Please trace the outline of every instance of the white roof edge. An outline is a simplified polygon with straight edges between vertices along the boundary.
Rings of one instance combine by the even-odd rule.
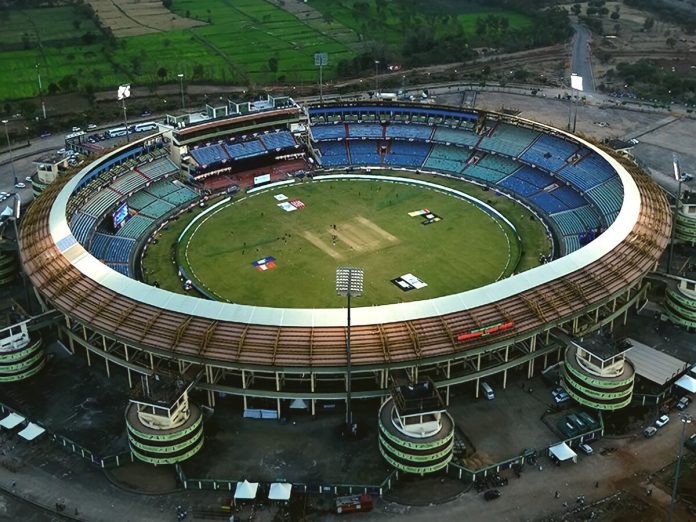
[[[621,164],[605,152],[586,141],[567,132],[528,120],[518,119],[528,124],[564,135],[571,140],[588,148],[605,159],[618,174],[623,184],[624,196],[622,207],[616,219],[603,234],[581,249],[552,262],[476,289],[424,301],[352,308],[352,324],[356,326],[418,319],[456,312],[466,308],[473,308],[512,296],[572,273],[598,260],[613,250],[629,235],[639,216],[641,202],[639,190],[632,177]],[[157,288],[124,276],[109,268],[88,253],[75,261],[75,267],[87,277],[115,292],[148,305],[186,314],[194,310],[196,315],[206,319],[245,323],[278,326],[313,327],[345,326],[345,312],[343,308],[323,308],[317,309],[295,308],[288,309],[215,302],[200,298],[178,294]],[[54,244],[72,234],[65,216],[69,197],[81,180],[97,166],[126,149],[143,142],[146,138],[115,150],[84,168],[65,185],[54,202],[49,215],[49,228]]]

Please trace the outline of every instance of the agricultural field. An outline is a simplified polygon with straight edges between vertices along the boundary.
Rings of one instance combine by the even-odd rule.
[[[24,49],[31,46],[41,46],[50,47],[58,43],[79,43],[84,34],[91,33],[96,36],[101,32],[94,22],[74,6],[62,6],[60,7],[52,7],[11,10],[7,9],[0,11],[0,49],[4,50],[19,49]]]
[[[117,5],[111,0],[87,0],[98,15],[101,23],[108,27],[116,37],[123,37],[164,32],[204,25],[203,22],[175,15],[164,7],[161,0],[120,0]]]
[[[388,43],[400,48],[404,45],[411,32],[408,28],[414,29],[420,26],[428,26],[434,28],[434,36],[439,39],[449,34],[465,33],[474,36],[476,29],[477,18],[484,18],[490,15],[507,18],[510,29],[525,29],[531,25],[527,16],[516,12],[483,7],[479,4],[474,4],[464,1],[451,1],[443,0],[431,2],[412,1],[409,8],[404,8],[404,1],[390,1],[368,0],[361,2],[353,2],[349,0],[310,0],[309,4],[336,23],[351,28],[366,39]],[[385,6],[378,10],[378,4]]]
[[[472,204],[444,194],[409,185],[364,181],[304,183],[248,197],[209,215],[194,226],[179,245],[179,260],[202,285],[222,299],[247,304],[287,307],[331,307],[337,304],[334,290],[336,265],[363,266],[366,276],[365,295],[360,305],[383,304],[426,299],[475,288],[509,275],[513,271],[518,249],[515,237],[498,222]],[[426,288],[405,292],[396,287],[390,280],[411,272],[428,284]],[[306,206],[290,213],[282,210],[274,196],[281,193],[291,200],[299,200]],[[408,216],[410,212],[426,208],[442,217],[442,221],[427,225],[421,224],[424,218]],[[276,258],[277,268],[260,272],[251,263],[269,256]]]

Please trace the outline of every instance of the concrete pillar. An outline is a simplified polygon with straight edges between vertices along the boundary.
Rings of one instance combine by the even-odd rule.
[[[504,371],[503,380],[503,389],[507,388],[506,387],[507,379],[507,374],[508,372],[507,367]],[[509,358],[509,345],[506,345],[505,350],[505,355],[504,359],[505,363],[507,363]]]
[[[448,384],[446,388],[446,406],[449,406],[450,400],[450,391],[451,385]],[[451,361],[449,360],[447,361],[446,376],[448,380],[451,378]]]
[[[310,372],[310,381],[311,391],[313,395],[315,391],[315,375],[313,371],[311,374]],[[312,398],[311,401],[311,415],[314,416],[316,415],[316,399]]]

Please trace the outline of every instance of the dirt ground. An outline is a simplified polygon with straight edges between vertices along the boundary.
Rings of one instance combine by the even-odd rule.
[[[116,37],[123,37],[170,31],[204,25],[204,22],[184,18],[174,14],[163,6],[161,0],[123,0],[116,2],[109,0],[88,0],[90,4],[102,22],[110,28]]]

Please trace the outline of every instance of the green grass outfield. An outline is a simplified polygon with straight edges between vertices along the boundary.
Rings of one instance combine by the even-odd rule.
[[[308,183],[266,191],[224,207],[197,223],[179,245],[180,260],[202,286],[222,300],[258,305],[285,307],[328,307],[340,305],[334,291],[336,266],[355,265],[365,269],[365,293],[360,305],[384,304],[432,298],[477,287],[509,275],[518,259],[519,247],[512,231],[470,203],[435,191],[409,185],[367,181]],[[389,280],[410,272],[427,282],[428,288],[406,292],[397,289]],[[291,199],[297,197],[307,204],[306,208],[288,213],[278,208],[273,195],[281,192]],[[409,211],[427,208],[443,217],[443,221],[429,225],[421,225],[422,218],[408,216]],[[277,259],[277,269],[259,272],[251,264],[254,260],[271,255]],[[331,227],[336,224],[337,242],[333,245]],[[312,233],[314,241],[305,236]]]
[[[399,176],[423,179],[455,188],[489,204],[506,216],[515,226],[521,237],[521,251],[512,251],[512,257],[520,256],[516,271],[520,272],[538,265],[539,253],[548,253],[551,249],[543,226],[528,210],[508,198],[496,195],[491,191],[485,191],[480,187],[457,179],[431,175],[424,176],[406,172],[397,172]],[[242,243],[246,242],[251,254],[248,256],[246,252],[238,258],[234,271],[226,263],[224,273],[219,274],[218,281],[225,279],[229,281],[251,281],[254,285],[260,281],[266,282],[282,273],[280,269],[287,266],[287,260],[276,254],[282,250],[273,247],[273,252],[263,250],[260,239],[254,239],[260,226],[264,226],[260,220],[260,210],[254,211],[246,218],[248,222],[241,226],[244,208],[241,204],[235,209],[230,209],[229,215],[234,218],[234,226],[221,226],[222,239],[211,240],[211,245],[216,245],[220,240],[224,244],[229,244],[231,235],[235,234],[235,242],[244,234],[248,234],[252,239],[241,239]],[[380,267],[376,272],[367,268],[366,281],[368,292],[364,298],[360,298],[360,305],[366,305],[381,301],[376,300],[377,295],[370,285],[380,284],[380,291],[386,289],[387,294],[396,299],[424,299],[435,296],[435,285],[442,281],[446,290],[438,295],[460,291],[468,284],[463,280],[459,281],[463,285],[459,291],[452,288],[452,277],[443,281],[438,274],[444,273],[438,269],[434,279],[429,280],[424,271],[420,273],[412,266],[401,272],[389,269],[389,273],[383,275],[381,281],[371,280],[376,274],[383,273],[387,267],[381,265],[380,259]],[[151,283],[157,281],[163,289],[185,294],[177,275],[176,252],[176,240],[190,221],[202,211],[197,208],[189,213],[169,223],[166,229],[157,236],[157,243],[151,244],[144,259],[145,281]],[[411,233],[430,233],[451,232],[444,227],[453,226],[457,222],[452,220],[462,212],[468,212],[475,215],[489,226],[495,223],[481,211],[460,200],[420,188],[413,188],[400,185],[393,186],[402,189],[400,197],[406,212],[419,208],[426,199],[418,199],[419,203],[405,200],[405,189],[410,193],[417,194],[419,198],[433,197],[444,198],[442,202],[455,209],[453,214],[443,212],[431,205],[430,210],[441,212],[445,219],[441,222],[426,226],[422,225],[415,226],[416,218],[409,218],[404,222],[399,222]],[[303,227],[289,232],[294,237],[290,239],[291,244],[303,245],[303,251],[308,252],[315,248],[299,235],[305,228],[306,214],[318,209],[314,204],[310,207],[288,214],[275,207],[276,201],[267,193],[253,197],[250,201],[258,200],[260,205],[266,198],[271,214],[264,211],[264,219],[271,217],[284,221],[301,219]],[[325,264],[323,277],[328,278],[324,283],[322,290],[316,289],[328,306],[341,306],[333,297],[333,282],[335,266],[348,264],[346,258],[339,261],[324,255]],[[430,285],[428,288],[404,293],[384,281],[411,271]],[[392,185],[376,182],[343,182],[340,187],[356,186],[362,200],[372,194],[384,196],[383,190],[374,193],[375,186],[389,187]],[[279,266],[276,270],[265,272],[258,272],[249,264],[254,260],[266,256],[272,256],[278,259]],[[336,204],[326,212],[330,214],[338,209],[347,216],[357,216],[360,208],[356,206],[358,198],[353,197],[347,206],[344,200],[341,205]],[[273,245],[273,239],[283,235],[275,230],[266,238],[267,244]],[[325,306],[315,302],[307,305],[299,304],[277,304],[274,306]],[[291,189],[277,189],[273,193],[282,193],[291,196]],[[383,228],[392,234],[393,220],[389,221]],[[503,268],[501,264],[498,273],[490,275],[488,280],[480,284],[494,280]],[[218,263],[212,263],[214,273],[219,273],[220,265],[218,255]],[[466,244],[464,251],[471,257],[472,244]],[[454,230],[451,234],[459,244],[461,236]],[[455,267],[459,273],[467,266],[460,263]],[[253,299],[258,289],[253,286],[249,288]],[[428,252],[433,244],[432,237],[425,237],[428,241]],[[513,249],[517,248],[516,242],[510,237],[510,245]],[[210,232],[199,233],[203,242]],[[391,171],[372,171],[379,174],[390,175]],[[380,210],[374,210],[377,200],[372,200],[373,210],[377,216]],[[496,236],[500,230],[497,224],[492,230]],[[425,269],[429,275],[433,269],[426,263]],[[293,286],[293,292],[300,288],[298,280]],[[304,190],[309,188],[306,184],[293,190]],[[404,215],[401,208],[396,214],[397,219]],[[464,230],[471,228],[471,222],[467,221]],[[452,244],[449,236],[442,244]],[[372,184],[371,190],[365,190],[361,187],[368,187],[367,183]],[[393,205],[380,212],[393,211]],[[211,277],[207,274],[202,278],[209,282]],[[194,258],[194,268],[198,271],[202,270],[195,267],[198,258]],[[207,262],[204,255],[202,263],[211,263],[211,257]],[[323,237],[330,241],[330,236],[325,233]],[[372,221],[381,223],[381,217]],[[320,256],[324,254],[317,250],[316,254]],[[358,264],[360,260],[358,256],[354,262]],[[504,263],[502,254],[499,263]],[[281,241],[282,249],[287,245]],[[504,248],[507,253],[507,239]],[[302,287],[303,294],[308,288]],[[491,272],[496,272],[491,265]],[[425,259],[427,254],[419,257]],[[483,263],[483,258],[477,258]],[[220,250],[219,246],[213,248]]]

